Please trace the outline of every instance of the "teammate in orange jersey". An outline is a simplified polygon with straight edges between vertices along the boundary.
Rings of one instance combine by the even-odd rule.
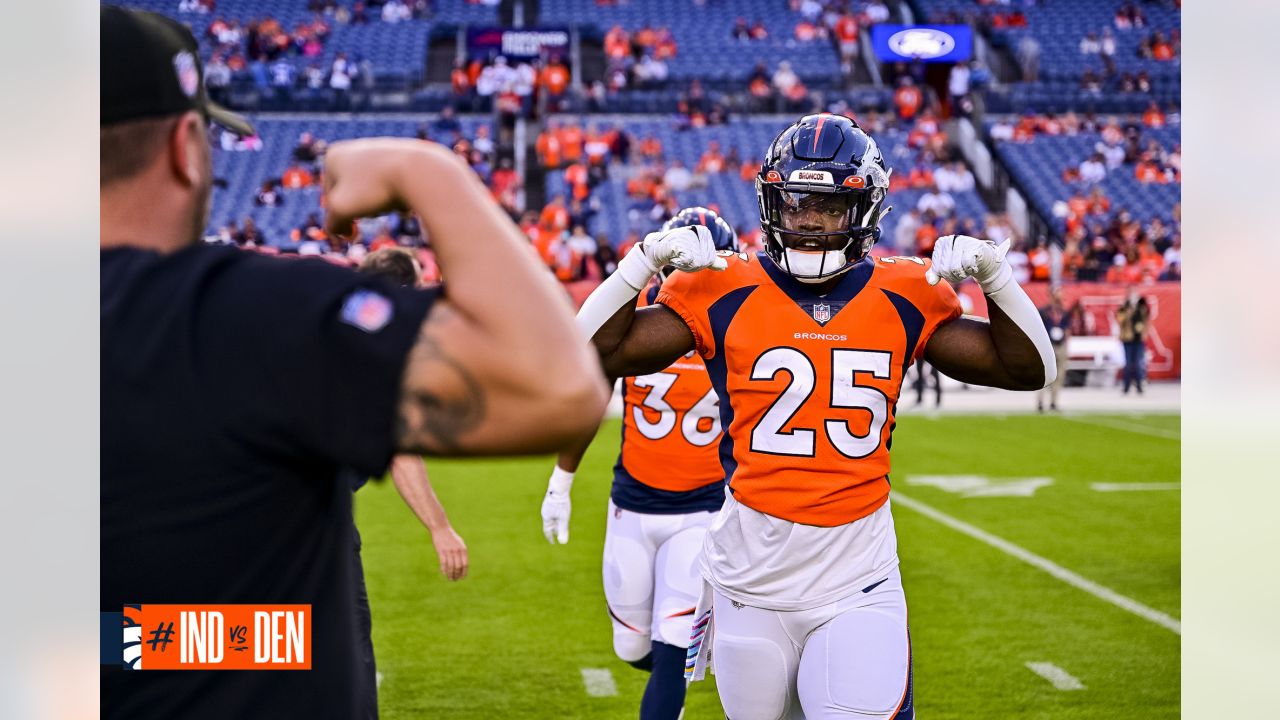
[[[615,652],[622,660],[651,673],[641,705],[642,720],[674,720],[681,714],[686,686],[683,673],[695,607],[703,585],[696,566],[706,529],[724,502],[724,474],[717,450],[721,434],[718,401],[703,360],[692,350],[658,372],[623,380],[623,430],[610,498],[603,561],[605,595],[612,624]],[[550,542],[567,543],[571,508],[569,487],[594,433],[560,455],[542,507],[544,533]],[[694,207],[683,209],[663,226],[663,231],[692,226],[706,227],[716,250],[732,253],[738,250],[736,233],[726,221],[707,208]],[[665,273],[660,273],[639,296],[636,307],[652,306]]]
[[[620,262],[618,271],[592,294],[579,313],[579,326],[591,335],[609,376],[649,373],[694,349],[704,359],[718,396],[724,434],[718,450],[730,490],[723,508],[706,534],[700,568],[706,583],[696,616],[687,672],[696,680],[705,669],[709,648],[724,709],[735,720],[790,718],[914,718],[907,616],[889,500],[890,444],[904,371],[920,357],[962,382],[1020,390],[1041,389],[1057,374],[1052,347],[1033,303],[1012,278],[1003,246],[961,235],[938,238],[930,262],[920,258],[871,258],[888,185],[888,172],[874,140],[844,116],[821,114],[802,117],[773,140],[756,181],[765,250],[755,255],[709,256],[707,237],[686,228],[650,235]],[[986,294],[991,321],[963,317],[951,283],[973,276]],[[657,265],[671,263],[686,271],[710,268],[719,272],[676,273],[665,281],[653,306],[637,310],[626,297],[639,291]]]

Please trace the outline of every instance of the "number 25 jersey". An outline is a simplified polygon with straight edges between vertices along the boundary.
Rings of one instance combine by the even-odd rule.
[[[663,284],[656,301],[677,313],[691,329],[720,399],[721,423],[725,433],[718,453],[735,500],[754,510],[797,523],[827,527],[843,525],[870,515],[885,503],[889,493],[890,449],[895,409],[905,371],[919,357],[936,328],[962,314],[957,296],[945,281],[930,287],[924,278],[929,262],[918,258],[866,258],[846,273],[825,297],[814,294],[811,287],[793,279],[762,253],[730,255],[724,272],[675,273]]]

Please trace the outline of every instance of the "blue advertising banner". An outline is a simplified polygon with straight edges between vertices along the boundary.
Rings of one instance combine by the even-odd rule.
[[[568,56],[570,37],[569,29],[556,27],[529,29],[516,29],[496,27],[470,27],[467,32],[467,52],[469,56],[485,56],[492,53],[503,55],[513,60],[532,60],[539,57],[545,51]]]
[[[924,62],[960,62],[969,60],[972,55],[972,31],[968,25],[913,25],[879,24],[871,27],[872,44],[878,58],[883,62],[894,62],[918,60]]]

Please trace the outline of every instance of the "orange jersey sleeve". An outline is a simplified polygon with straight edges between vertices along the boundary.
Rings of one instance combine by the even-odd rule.
[[[629,476],[650,487],[673,492],[687,492],[720,482],[725,478],[718,454],[721,433],[718,397],[712,388],[704,362],[696,353],[690,353],[660,372],[623,379],[623,437],[619,463]],[[639,307],[652,304],[657,288],[652,288],[639,296]]]
[[[675,273],[656,298],[677,313],[691,329],[721,403],[721,418],[725,433],[719,453],[736,500],[756,510],[794,522],[823,526],[843,525],[875,512],[889,496],[889,447],[903,376],[938,326],[960,315],[959,302],[949,285],[929,286],[924,278],[928,260],[901,258],[867,259],[857,264],[823,297],[781,271],[763,252],[752,256],[734,255],[726,272]]]

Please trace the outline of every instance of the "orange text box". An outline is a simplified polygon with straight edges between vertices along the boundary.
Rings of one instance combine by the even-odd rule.
[[[265,605],[235,604],[203,605],[165,605],[145,604],[132,611],[142,628],[141,669],[197,670],[310,670],[312,661],[311,642],[312,613],[310,604]]]

